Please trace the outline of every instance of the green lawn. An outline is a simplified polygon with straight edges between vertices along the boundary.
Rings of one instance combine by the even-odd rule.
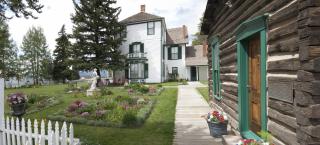
[[[202,88],[197,88],[197,89],[206,101],[209,102],[209,98],[208,87],[200,87]]]
[[[200,81],[200,83],[201,83],[208,86],[208,81],[207,80],[205,81]]]
[[[165,83],[161,83],[161,85],[166,86],[178,86],[179,84],[179,82],[163,82]]]
[[[174,130],[175,110],[176,103],[177,99],[177,89],[173,88],[166,88],[161,94],[160,96],[152,96],[157,99],[157,103],[154,108],[150,116],[142,127],[136,128],[120,128],[102,127],[98,127],[83,125],[79,125],[75,124],[75,136],[90,145],[157,145],[171,145],[172,143]],[[76,97],[70,94],[66,94],[64,90],[66,87],[66,85],[56,85],[52,86],[48,86],[36,88],[16,89],[11,89],[5,90],[5,95],[14,92],[23,92],[27,94],[33,93],[42,95],[55,96],[64,101],[63,103],[36,113],[31,114],[24,116],[27,118],[38,119],[45,118],[49,115],[54,113],[62,108],[65,108],[72,102],[79,99],[84,100],[93,99],[84,96]],[[114,87],[112,90],[115,94],[128,94],[125,92],[119,88]],[[6,112],[10,112],[8,106],[6,106]]]

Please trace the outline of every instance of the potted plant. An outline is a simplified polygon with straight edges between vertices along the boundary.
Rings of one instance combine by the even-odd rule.
[[[25,112],[26,107],[27,99],[26,95],[22,93],[15,93],[11,94],[7,96],[7,100],[9,104],[10,107],[11,105],[12,113],[15,116],[21,116],[26,113]]]
[[[216,111],[212,111],[207,114],[206,119],[209,127],[210,133],[211,136],[220,138],[222,135],[226,135],[227,133],[227,128],[228,122],[227,118],[224,114],[224,113]]]

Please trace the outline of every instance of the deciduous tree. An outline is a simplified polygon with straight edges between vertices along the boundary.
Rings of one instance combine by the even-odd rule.
[[[28,70],[28,74],[32,76],[35,85],[39,85],[39,80],[45,77],[44,71],[48,69],[46,68],[46,64],[50,56],[50,55],[46,41],[46,39],[43,33],[43,29],[40,27],[31,27],[23,38],[22,46],[23,54],[23,60],[25,61],[27,70]]]

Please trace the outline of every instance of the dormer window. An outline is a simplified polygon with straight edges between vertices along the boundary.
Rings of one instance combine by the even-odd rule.
[[[153,22],[148,22],[147,25],[147,34],[150,35],[154,35],[155,33],[155,23]]]

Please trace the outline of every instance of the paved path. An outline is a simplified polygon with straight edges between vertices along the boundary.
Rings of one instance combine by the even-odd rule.
[[[204,87],[206,86],[198,82],[189,82],[189,85],[179,85],[178,98],[176,109],[175,132],[174,141],[173,145],[221,145],[221,139],[216,139],[210,136],[209,131],[207,124],[203,118],[200,117],[210,111],[210,108],[208,104],[198,92],[195,87]]]

